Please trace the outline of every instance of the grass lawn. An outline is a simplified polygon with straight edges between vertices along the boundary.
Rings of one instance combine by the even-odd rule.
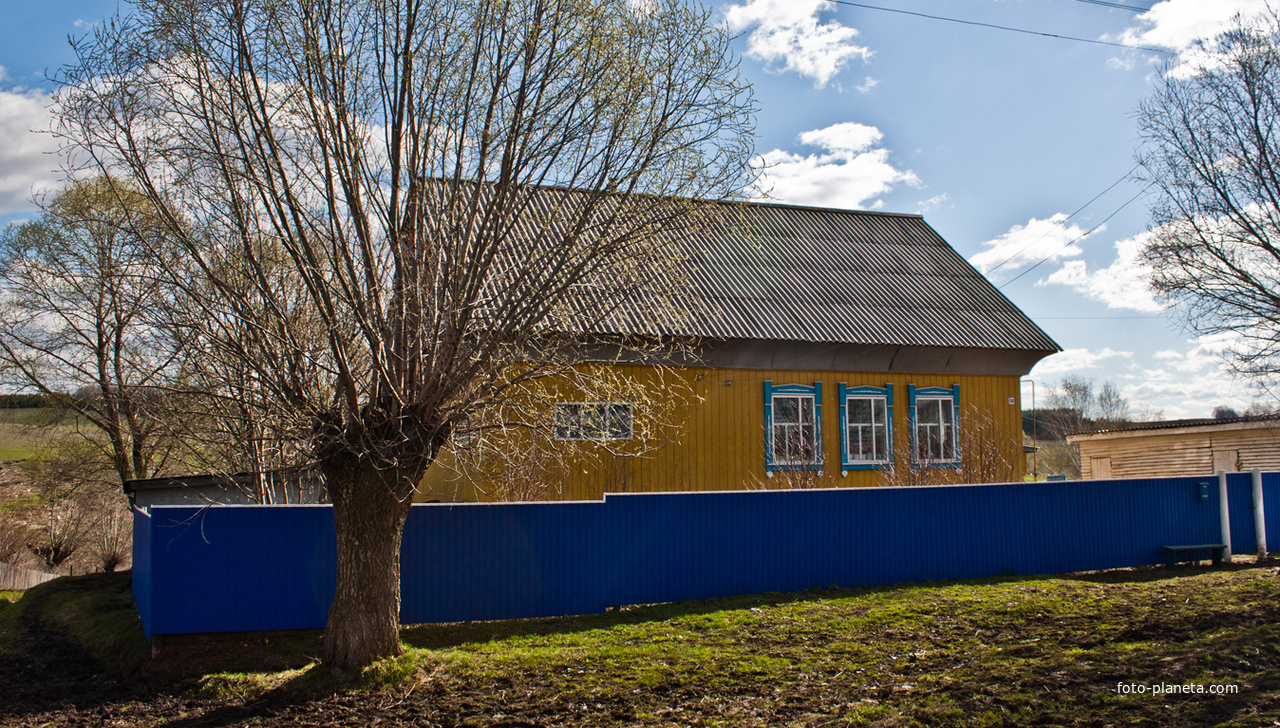
[[[0,462],[7,461],[24,460],[34,455],[38,448],[47,441],[50,433],[33,428],[48,414],[42,408],[0,408]]]
[[[127,605],[127,576],[60,579],[32,590],[12,605],[0,609],[0,681],[17,680],[19,699],[0,703],[0,724],[72,725],[92,716],[106,725],[369,725],[375,723],[462,726],[978,726],[1029,725],[1135,726],[1272,725],[1280,720],[1280,569],[1265,565],[1219,569],[1185,567],[1058,577],[1022,578],[757,596],[639,607],[584,617],[405,627],[406,656],[370,667],[355,683],[337,684],[333,675],[312,662],[320,647],[317,632],[171,637],[157,659],[144,660],[136,615]],[[42,645],[41,637],[77,646],[108,675],[76,686],[81,698],[22,691],[23,672],[2,672]]]

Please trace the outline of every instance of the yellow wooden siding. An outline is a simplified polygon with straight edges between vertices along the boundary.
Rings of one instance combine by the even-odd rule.
[[[768,477],[765,465],[765,431],[764,384],[822,384],[822,443],[824,470],[820,479],[805,485],[820,487],[863,487],[887,484],[882,470],[855,470],[841,477],[838,383],[852,387],[893,385],[893,429],[897,452],[903,453],[910,436],[907,387],[960,387],[961,451],[965,452],[965,418],[975,409],[989,414],[1013,468],[1011,479],[1020,480],[1024,474],[1018,377],[890,374],[789,370],[757,370],[702,368],[658,369],[632,365],[626,373],[661,387],[665,378],[678,378],[695,397],[678,407],[671,427],[664,431],[669,440],[649,454],[638,457],[616,457],[605,455],[597,460],[574,458],[548,499],[598,499],[606,492],[730,490],[783,487],[783,476]],[[451,457],[447,453],[425,478],[419,500],[488,500],[494,488],[447,472]],[[945,479],[956,483],[959,476],[944,469]]]
[[[1265,470],[1280,470],[1280,428],[1258,428],[1239,430],[1221,430],[1160,435],[1136,434],[1131,437],[1081,441],[1082,478],[1094,478],[1090,465],[1092,457],[1110,457],[1112,478],[1139,478],[1208,475],[1214,472],[1214,451],[1232,451],[1237,453],[1238,470],[1246,471],[1256,467]]]

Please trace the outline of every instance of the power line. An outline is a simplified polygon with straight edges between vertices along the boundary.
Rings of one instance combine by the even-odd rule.
[[[917,12],[853,2],[849,0],[826,0],[835,4],[899,14],[936,20],[1038,36],[1119,48],[1139,50],[1168,55],[1177,55],[1174,51],[1146,46],[1139,46],[1100,40],[1051,33],[963,19],[933,15]]]
[[[1106,0],[1075,0],[1078,2],[1096,5],[1109,8],[1124,10],[1137,13],[1149,12],[1151,8],[1123,4]]]
[[[1063,220],[1064,223],[1070,220],[1132,175],[1139,165],[1135,164],[1133,167],[1107,188],[1095,196]],[[1046,232],[1041,236],[1028,244],[1000,263],[983,272],[987,274],[993,273],[1018,257],[1024,252],[1037,244],[1050,233]]]
[[[1014,282],[1037,268],[1044,263],[1053,258],[1062,251],[1096,231],[1140,197],[1146,192],[1146,187],[1123,204],[1099,223],[1089,230],[1068,242],[1018,275],[998,287],[999,289],[1003,289]]]

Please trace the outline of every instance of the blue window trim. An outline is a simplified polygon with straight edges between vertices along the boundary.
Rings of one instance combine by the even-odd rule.
[[[893,385],[888,383],[883,387],[865,386],[849,387],[843,382],[838,384],[838,394],[841,443],[841,472],[887,468],[892,467],[894,450],[893,437],[893,414],[894,408]],[[886,398],[886,424],[887,460],[875,462],[855,461],[850,458],[848,436],[847,401],[851,397],[879,396]]]
[[[959,439],[960,389],[957,383],[950,388],[940,387],[928,387],[918,388],[913,384],[908,384],[908,395],[910,430],[911,462],[912,467],[935,468],[958,468],[961,463],[961,444]],[[953,436],[955,440],[955,460],[924,461],[918,460],[917,417],[916,401],[918,397],[951,397],[953,405]]]
[[[814,382],[811,386],[798,384],[773,385],[771,381],[765,380],[764,386],[765,422],[766,446],[765,451],[767,472],[783,470],[824,470],[822,439],[822,386],[820,382]],[[815,444],[818,455],[816,462],[808,464],[786,465],[773,463],[773,423],[772,400],[775,395],[800,395],[813,397],[815,410]]]

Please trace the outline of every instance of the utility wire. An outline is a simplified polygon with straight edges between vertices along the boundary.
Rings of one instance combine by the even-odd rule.
[[[1064,223],[1070,220],[1103,196],[1127,179],[1138,169],[1139,165],[1133,167],[1103,191],[1099,193],[1063,220]],[[1020,256],[1024,252],[1040,242],[1045,237],[1050,233],[1046,232],[1042,236],[1031,242],[997,265],[983,272],[989,274],[994,272]]]
[[[1124,4],[1115,2],[1110,2],[1107,0],[1075,0],[1078,2],[1096,5],[1109,8],[1124,10],[1137,13],[1149,12],[1152,8]]]
[[[997,289],[1003,289],[1014,282],[1037,268],[1044,263],[1053,258],[1062,251],[1096,231],[1127,207],[1147,192],[1145,187],[1091,229],[1071,240],[1018,275],[1001,285]]]
[[[835,4],[937,20],[1031,35],[1126,49],[1140,50],[1167,55],[1176,55],[1175,51],[1146,46],[1131,45],[1120,43],[1051,33],[956,18],[933,15],[917,12],[853,2],[849,0],[826,0]]]

